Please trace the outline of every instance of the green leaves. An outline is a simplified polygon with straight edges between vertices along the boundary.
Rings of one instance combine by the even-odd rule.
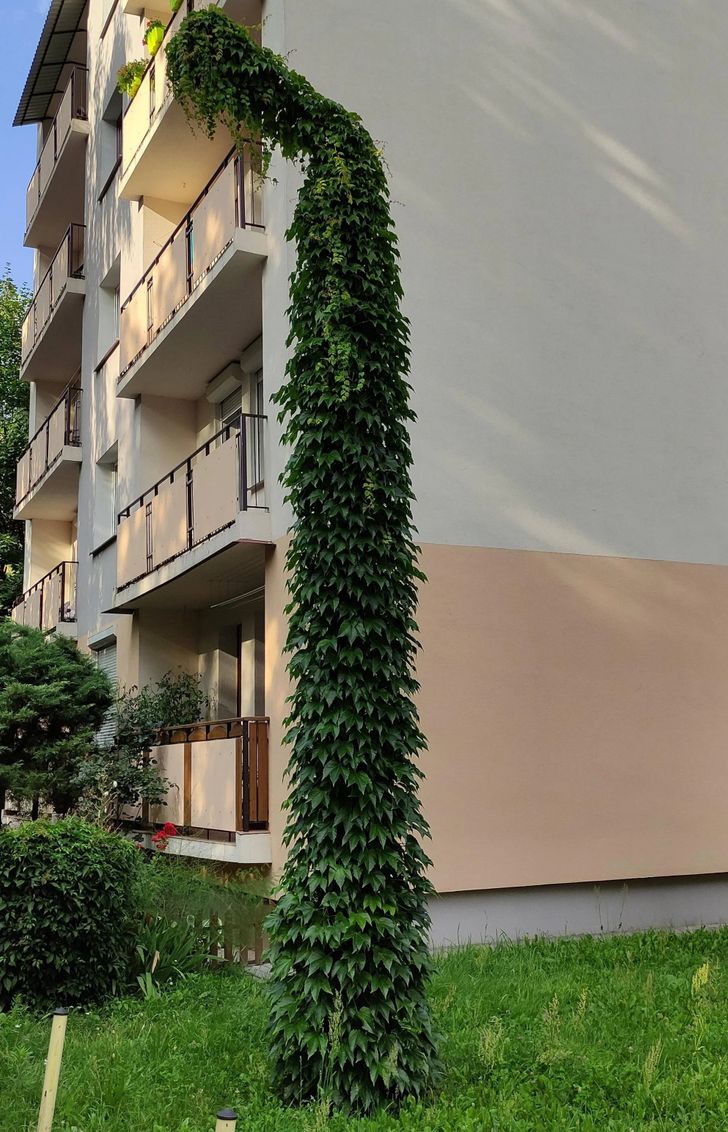
[[[103,1000],[125,982],[137,926],[133,896],[139,853],[129,841],[73,818],[55,823],[37,822],[0,832],[0,1010],[8,1009],[17,996],[33,1008],[48,1010],[60,1006],[83,1005]]]
[[[305,175],[288,236],[296,245],[297,263],[290,281],[290,355],[284,383],[275,395],[291,454],[282,480],[294,515],[289,554],[289,671],[294,683],[288,726],[290,793],[285,837],[289,850],[278,904],[268,921],[271,943],[271,1038],[275,1076],[285,1101],[300,1101],[322,1093],[331,1105],[365,1111],[425,1092],[437,1064],[425,991],[429,972],[426,857],[420,841],[429,834],[418,801],[416,756],[424,744],[412,698],[415,692],[417,557],[411,513],[408,359],[408,325],[400,309],[401,287],[387,182],[378,151],[359,118],[325,97],[213,7],[189,15],[167,48],[169,82],[189,117],[211,133],[224,121],[238,140],[259,137],[267,154],[278,145],[285,157],[301,161]]]

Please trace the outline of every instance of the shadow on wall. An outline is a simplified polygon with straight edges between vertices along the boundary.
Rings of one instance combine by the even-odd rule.
[[[390,125],[375,111],[375,129],[383,129],[393,173],[407,307],[412,319],[412,371],[419,425],[413,430],[417,516],[421,539],[712,562],[728,555],[728,532],[721,518],[728,465],[722,424],[728,405],[724,369],[728,340],[725,301],[728,279],[728,214],[723,204],[728,165],[727,81],[722,47],[728,36],[728,9],[700,0],[649,5],[622,0],[452,0],[446,5],[429,4],[413,29],[405,82],[414,110],[430,127],[430,146],[421,146],[404,114]],[[389,13],[374,29],[384,52],[399,33]],[[445,57],[453,62],[447,80],[434,82]]]

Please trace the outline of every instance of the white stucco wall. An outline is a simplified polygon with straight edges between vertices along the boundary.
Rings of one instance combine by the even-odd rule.
[[[537,4],[498,0],[268,0],[263,37],[326,94],[358,112],[386,152],[401,250],[406,310],[412,322],[412,377],[419,420],[413,431],[416,519],[422,541],[715,562],[728,562],[728,524],[725,519],[728,449],[725,442],[728,264],[728,213],[724,204],[728,163],[727,74],[728,8],[718,0],[544,0]],[[282,310],[279,283],[268,270],[266,325]],[[290,212],[294,194],[288,177],[274,191]],[[268,360],[280,348],[266,343]]]

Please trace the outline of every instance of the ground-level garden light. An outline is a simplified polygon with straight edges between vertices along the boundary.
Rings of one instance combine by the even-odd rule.
[[[68,1010],[60,1007],[54,1011],[40,1107],[37,1132],[51,1132],[55,1109],[58,1085],[65,1038]]]
[[[216,1132],[236,1132],[238,1116],[232,1109],[222,1109],[217,1115]]]

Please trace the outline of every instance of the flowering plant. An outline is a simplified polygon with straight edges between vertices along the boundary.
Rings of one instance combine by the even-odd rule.
[[[177,835],[177,828],[172,822],[165,822],[161,830],[159,830],[152,835],[151,840],[153,847],[161,852],[166,851],[170,838]]]
[[[164,37],[165,27],[163,23],[157,19],[151,19],[146,21],[146,28],[144,34],[144,42],[151,55],[155,55],[161,44]]]

